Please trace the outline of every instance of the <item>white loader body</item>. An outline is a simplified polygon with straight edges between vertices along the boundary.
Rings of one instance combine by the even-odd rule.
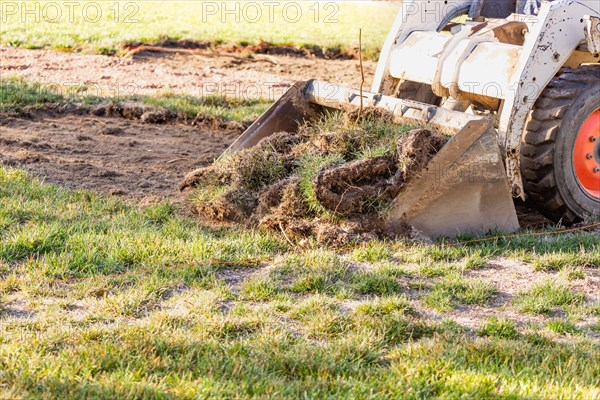
[[[497,107],[494,117],[499,136],[506,153],[506,165],[514,195],[524,194],[519,167],[519,147],[527,119],[533,105],[548,83],[563,66],[575,68],[584,63],[598,63],[600,56],[588,46],[593,34],[590,30],[591,21],[600,16],[600,0],[561,0],[540,2],[521,1],[511,10],[512,2],[508,0],[492,1],[462,0],[404,0],[402,7],[382,51],[372,92],[396,96],[400,82],[409,81],[430,85],[433,93],[440,97],[458,100],[466,112],[471,103],[478,103],[486,108]],[[451,19],[466,13],[475,20],[456,25],[457,31],[442,31]],[[477,22],[486,7],[489,12],[504,17],[488,19],[484,22]],[[450,101],[447,105],[456,110],[456,102]]]

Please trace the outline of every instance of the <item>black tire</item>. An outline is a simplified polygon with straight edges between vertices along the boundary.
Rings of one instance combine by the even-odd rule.
[[[540,210],[544,215],[553,220],[568,225],[588,215],[600,213],[600,199],[591,196],[581,186],[574,172],[573,151],[576,137],[583,123],[594,110],[600,108],[600,65],[587,65],[573,70],[566,69],[549,83],[537,101],[532,111],[521,146],[521,171],[529,203]]]

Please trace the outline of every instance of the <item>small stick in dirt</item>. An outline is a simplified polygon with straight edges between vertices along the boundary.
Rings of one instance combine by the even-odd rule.
[[[270,55],[257,54],[253,54],[253,57],[260,61],[266,61],[274,65],[278,65],[280,64],[279,60],[275,57]]]
[[[361,76],[360,93],[360,107],[359,109],[357,118],[356,123],[358,123],[361,117],[362,112],[363,108],[363,89],[365,81],[364,69],[363,64],[362,41],[362,28],[360,28],[359,31],[359,56]]]
[[[173,159],[166,162],[166,164],[171,164],[181,161],[185,161],[189,159],[190,158],[175,158],[177,159]]]

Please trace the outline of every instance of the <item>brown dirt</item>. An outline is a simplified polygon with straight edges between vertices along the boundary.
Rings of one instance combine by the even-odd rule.
[[[222,44],[218,45],[214,43],[185,39],[179,39],[165,38],[156,44],[169,49],[181,49],[204,50],[210,49],[213,52],[231,53],[250,52],[259,54],[280,55],[285,55],[309,58],[332,59],[342,59],[346,60],[355,59],[359,57],[358,49],[345,51],[335,48],[324,48],[317,46],[308,46],[302,47],[291,45],[274,45],[262,40],[257,44],[249,45]],[[131,42],[124,47],[134,51],[147,46],[147,44],[142,42]]]
[[[199,127],[173,123],[160,125],[116,117],[98,117],[85,115],[55,114],[48,112],[35,112],[28,118],[17,118],[4,115],[0,117],[0,162],[26,169],[31,173],[46,180],[69,188],[88,189],[138,200],[160,200],[166,197],[181,198],[177,190],[177,182],[191,169],[210,164],[240,134],[239,129],[212,131]]]
[[[5,115],[0,116],[0,162],[22,167],[37,176],[66,187],[90,189],[134,199],[184,198],[175,188],[188,171],[211,164],[242,131],[239,124],[210,120],[193,121],[191,126],[177,123],[176,116],[163,110],[146,110],[138,104],[125,104],[125,107],[105,106],[92,107],[87,116],[75,113],[33,112],[23,118]],[[283,55],[270,56],[266,60],[240,54],[227,54],[205,57],[190,54],[141,52],[128,59],[117,57],[4,47],[0,46],[0,74],[3,78],[16,77],[49,85],[53,89],[66,93],[77,84],[81,94],[98,94],[116,96],[170,92],[200,96],[223,92],[229,96],[278,98],[293,82],[316,77],[353,86],[359,85],[360,77],[357,61],[331,60]],[[374,73],[375,63],[365,62],[365,71],[368,77]]]
[[[284,55],[274,55],[267,58],[253,59],[251,55],[236,54],[234,59],[230,53],[207,57],[189,54],[146,52],[137,53],[132,58],[57,52],[45,50],[31,50],[0,46],[0,74],[3,78],[18,77],[31,81],[45,83],[65,92],[78,85],[78,90],[84,90],[83,94],[102,94],[116,96],[170,92],[200,96],[214,94],[219,91],[234,97],[251,98],[261,96],[274,100],[283,94],[288,87],[296,81],[316,78],[358,88],[361,79],[358,60],[335,60]],[[376,62],[365,61],[364,68],[367,79],[366,88],[370,88],[370,81],[375,72]]]
[[[560,315],[561,311],[555,310],[550,316],[538,315],[530,315],[519,312],[512,303],[513,299],[521,292],[527,292],[535,285],[547,280],[562,282],[568,284],[573,290],[586,296],[588,304],[597,304],[600,300],[600,272],[595,268],[584,268],[585,278],[570,282],[566,281],[559,272],[549,272],[537,271],[529,264],[502,257],[498,257],[491,260],[488,266],[483,269],[468,271],[466,276],[480,280],[495,287],[498,292],[491,300],[489,305],[484,306],[468,305],[463,305],[452,311],[443,314],[430,309],[422,308],[418,310],[425,316],[436,319],[446,319],[450,318],[464,326],[475,329],[481,326],[487,318],[492,317],[504,318],[514,322],[523,329],[535,329],[535,324],[543,324]],[[592,336],[598,337],[590,330],[586,328],[590,325],[598,321],[598,317],[581,316],[577,322],[578,327],[586,329]]]

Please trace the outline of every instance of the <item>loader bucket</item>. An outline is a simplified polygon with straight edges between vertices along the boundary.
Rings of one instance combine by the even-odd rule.
[[[306,88],[306,82],[297,82],[245,131],[223,154],[220,158],[234,154],[239,151],[250,148],[257,144],[262,139],[278,132],[293,132],[297,131],[299,124],[308,118],[307,111],[309,107],[304,97],[304,92]]]
[[[517,217],[496,132],[490,120],[484,117],[440,108],[432,105],[364,92],[321,81],[314,80],[307,82],[298,82],[238,138],[221,157],[226,157],[253,146],[264,138],[281,131],[295,132],[302,122],[313,119],[329,109],[356,111],[363,107],[380,108],[392,113],[396,123],[426,125],[452,137],[422,171],[407,184],[393,202],[385,217],[388,230],[392,231],[404,224],[409,224],[431,237],[452,237],[462,233],[485,233],[494,229],[506,232],[513,232],[519,228]]]
[[[495,131],[488,120],[475,120],[467,123],[435,156],[417,178],[413,178],[394,201],[387,217],[391,229],[400,220],[433,237],[452,237],[462,233],[485,233],[492,229],[508,232],[512,232],[520,228]]]

